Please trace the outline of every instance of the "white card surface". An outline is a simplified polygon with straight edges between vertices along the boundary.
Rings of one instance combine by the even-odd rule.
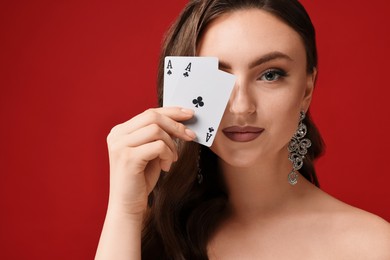
[[[218,70],[218,59],[214,57],[166,57],[165,62],[165,69],[167,69],[169,59],[172,63],[172,69],[174,64],[172,60],[179,61],[177,66],[179,73],[176,72],[176,78],[164,79],[164,93],[167,91],[164,102],[164,106],[179,106],[193,109],[195,113],[194,117],[190,120],[182,122],[189,128],[195,132],[197,137],[194,141],[209,147],[213,142],[221,120],[235,83],[236,78],[234,75]]]
[[[192,72],[193,63],[201,64],[201,70],[196,70],[196,73],[201,73],[202,67],[204,71],[207,69],[218,70],[218,58],[214,57],[209,57],[187,56],[166,56],[164,62],[164,85],[163,102],[164,106],[170,106],[171,104],[170,99],[172,96],[177,85],[177,81],[181,78],[185,77],[184,74],[191,76],[191,72],[186,71],[186,69],[191,62],[190,68]]]
[[[217,72],[211,73],[204,78],[197,78],[189,80],[179,80],[178,85],[172,98],[172,103],[179,106],[193,109],[195,113],[194,117],[190,120],[183,123],[188,127],[195,132],[197,136],[195,141],[206,146],[211,146],[213,142],[228,101],[235,82],[235,76],[221,71],[215,71]]]

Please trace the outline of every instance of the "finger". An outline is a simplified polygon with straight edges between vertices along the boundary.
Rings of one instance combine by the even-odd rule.
[[[165,168],[161,168],[165,171],[169,171],[170,166],[173,162],[175,158],[175,156],[173,153],[165,143],[161,140],[158,140],[153,142],[144,144],[144,145],[138,147],[137,151],[134,156],[137,161],[142,163],[145,164],[140,167],[144,169],[149,162],[157,158],[159,158],[161,162],[160,161],[160,166],[162,166]]]
[[[193,117],[195,111],[177,107],[163,107],[159,108],[155,108],[149,109],[140,114],[139,114],[121,125],[129,131],[131,132],[134,128],[138,128],[143,126],[148,123],[157,122],[165,116],[173,120],[178,122],[187,120]]]
[[[161,169],[160,165],[160,161],[158,158],[154,160],[149,162],[145,169],[145,175],[147,175],[147,179],[146,177],[145,179],[148,189],[147,191],[149,195],[151,191],[152,191],[156,184],[160,175]]]
[[[175,155],[175,161],[177,158],[177,147],[175,143],[169,135],[156,124],[151,124],[137,130],[130,134],[125,135],[116,137],[111,139],[110,145],[110,150],[117,150],[126,147],[135,147],[143,145],[147,143],[153,142],[157,140],[162,140],[169,148]]]
[[[112,133],[115,134],[124,134],[130,133],[138,129],[150,124],[157,124],[169,134],[174,136],[188,141],[192,140],[196,137],[195,133],[184,126],[183,124],[176,121],[180,119],[185,120],[190,119],[193,115],[193,111],[191,110],[182,109],[177,107],[171,107],[169,108],[164,108],[150,109],[140,114],[126,122],[117,126],[113,128]]]
[[[157,108],[151,109],[176,121],[180,121],[187,120],[193,116],[194,114],[194,110],[180,107],[161,107]]]

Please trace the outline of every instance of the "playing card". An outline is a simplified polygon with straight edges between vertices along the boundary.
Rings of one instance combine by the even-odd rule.
[[[182,73],[177,80],[175,88],[170,98],[165,106],[179,106],[193,109],[195,113],[194,117],[190,120],[182,122],[189,128],[195,132],[197,137],[194,141],[207,146],[211,146],[213,142],[236,79],[234,75],[221,71],[211,62],[203,62],[204,59],[209,59],[211,58],[197,57],[197,59],[187,59],[183,68]],[[190,68],[187,66],[191,64]]]
[[[173,105],[170,101],[170,97],[171,98],[177,85],[177,81],[181,78],[192,78],[192,73],[194,70],[194,66],[196,67],[195,70],[197,74],[201,73],[206,70],[212,70],[214,71],[218,69],[218,59],[215,57],[181,56],[166,56],[164,62],[164,81],[163,104],[164,106],[168,106]]]

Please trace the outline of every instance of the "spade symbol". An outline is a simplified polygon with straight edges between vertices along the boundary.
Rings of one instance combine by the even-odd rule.
[[[168,70],[167,74],[170,75],[172,74],[172,71],[170,70]]]

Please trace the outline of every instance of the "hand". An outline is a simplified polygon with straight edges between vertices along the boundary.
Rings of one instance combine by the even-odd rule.
[[[177,148],[172,138],[179,138],[186,141],[192,141],[196,134],[179,122],[190,119],[193,115],[193,111],[176,107],[165,108],[149,109],[126,122],[115,126],[108,135],[107,140],[109,153],[110,171],[110,191],[109,208],[134,215],[143,215],[147,206],[147,198],[149,194],[155,186],[159,177],[161,170],[169,171],[172,163],[178,159]]]

